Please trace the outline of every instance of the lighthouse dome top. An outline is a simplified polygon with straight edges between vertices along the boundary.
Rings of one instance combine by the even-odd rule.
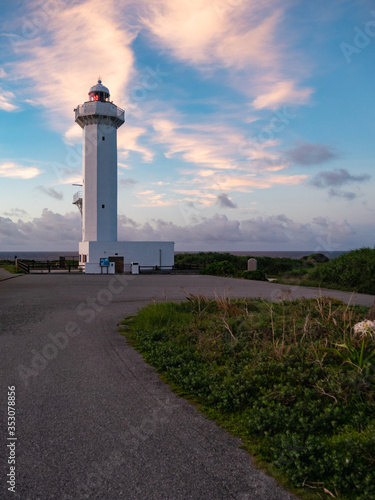
[[[99,78],[97,84],[91,87],[89,93],[90,101],[95,101],[108,102],[109,100],[110,95],[109,93],[109,89],[103,85],[101,79]]]

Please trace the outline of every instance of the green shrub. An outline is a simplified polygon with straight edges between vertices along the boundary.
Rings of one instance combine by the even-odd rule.
[[[260,270],[256,270],[254,271],[243,271],[240,276],[243,278],[252,280],[267,281],[267,279],[264,272]]]
[[[331,261],[330,260],[327,256],[321,253],[313,253],[315,254],[310,254],[309,256],[301,257],[303,258],[301,260],[309,262],[323,263]]]
[[[322,286],[333,285],[354,290],[360,293],[375,294],[375,249],[366,248],[362,248],[344,254],[334,259],[327,263],[321,264],[310,271],[305,279],[317,282]]]
[[[224,261],[215,262],[206,266],[204,270],[203,269],[202,274],[214,275],[219,276],[227,276],[236,274],[236,269],[234,265],[225,259]]]

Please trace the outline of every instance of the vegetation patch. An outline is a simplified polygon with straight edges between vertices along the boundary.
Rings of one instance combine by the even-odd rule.
[[[367,248],[361,248],[344,254],[328,262],[315,267],[307,276],[307,279],[319,283],[322,287],[332,286],[356,291],[360,293],[375,294],[375,249]]]
[[[14,274],[21,274],[25,271],[23,271],[15,266],[15,265],[7,261],[0,261],[0,267]]]
[[[256,299],[230,300],[224,297],[213,300],[191,295],[186,302],[154,304],[142,309],[137,316],[125,320],[121,331],[129,341],[175,390],[196,402],[205,414],[241,438],[245,448],[255,456],[257,462],[286,486],[304,498],[339,498],[345,500],[368,500],[375,497],[375,336],[372,321],[353,327],[369,315],[368,307],[349,306],[340,301],[324,298],[274,303]]]
[[[201,252],[194,254],[176,254],[175,259],[176,267],[193,266],[202,268],[202,274],[206,274],[260,280],[272,278],[276,283],[283,284],[319,287],[371,294],[375,295],[375,249],[367,248],[362,248],[345,253],[334,259],[330,260],[323,254],[318,253],[303,257],[299,259],[264,257],[255,257],[257,261],[257,272],[253,275],[246,271],[248,259],[252,256],[237,256],[229,253],[211,252]]]
[[[210,274],[222,276],[237,276],[241,277],[242,273],[247,270],[247,260],[253,256],[239,256],[228,253],[214,252],[200,252],[193,254],[179,254],[175,255],[175,266],[178,268],[188,267],[193,265],[204,268],[202,274]],[[266,257],[255,257],[257,261],[257,270],[261,271],[265,274],[274,276],[294,270],[306,269],[311,269],[315,265],[311,261],[287,258],[274,258]]]

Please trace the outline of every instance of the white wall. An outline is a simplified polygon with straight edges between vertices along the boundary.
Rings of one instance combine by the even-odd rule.
[[[124,257],[125,271],[129,271],[129,267],[132,262],[136,262],[141,266],[155,266],[170,267],[174,265],[174,242],[154,242],[101,242],[92,241],[88,242],[81,242],[79,245],[79,253],[87,255],[89,266],[86,267],[86,272],[94,272],[95,268],[100,274],[100,258],[107,257]]]
[[[124,111],[111,103],[95,102],[89,102],[78,106],[75,112],[76,121],[83,129],[83,190],[82,233],[82,241],[117,241],[117,128],[124,123]]]
[[[97,123],[89,124],[84,127],[83,154],[83,241],[117,241],[117,132],[115,127],[99,121],[101,117],[97,117]]]

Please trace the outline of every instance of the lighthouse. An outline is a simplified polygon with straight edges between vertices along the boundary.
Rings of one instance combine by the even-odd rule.
[[[111,101],[109,89],[103,85],[99,77],[97,84],[91,87],[88,93],[89,100],[75,107],[75,121],[83,130],[82,194],[76,194],[73,201],[80,209],[82,217],[82,239],[79,245],[80,265],[84,267],[86,273],[103,274],[131,271],[131,264],[137,263],[137,266],[164,268],[173,267],[174,259],[174,242],[117,242],[118,171],[117,166],[117,130],[125,121],[125,112]]]
[[[75,111],[75,120],[83,130],[83,198],[85,202],[82,207],[82,241],[117,241],[117,129],[125,122],[124,111],[111,102],[108,88],[103,85],[100,78],[97,84],[89,89],[89,101],[77,107]]]

